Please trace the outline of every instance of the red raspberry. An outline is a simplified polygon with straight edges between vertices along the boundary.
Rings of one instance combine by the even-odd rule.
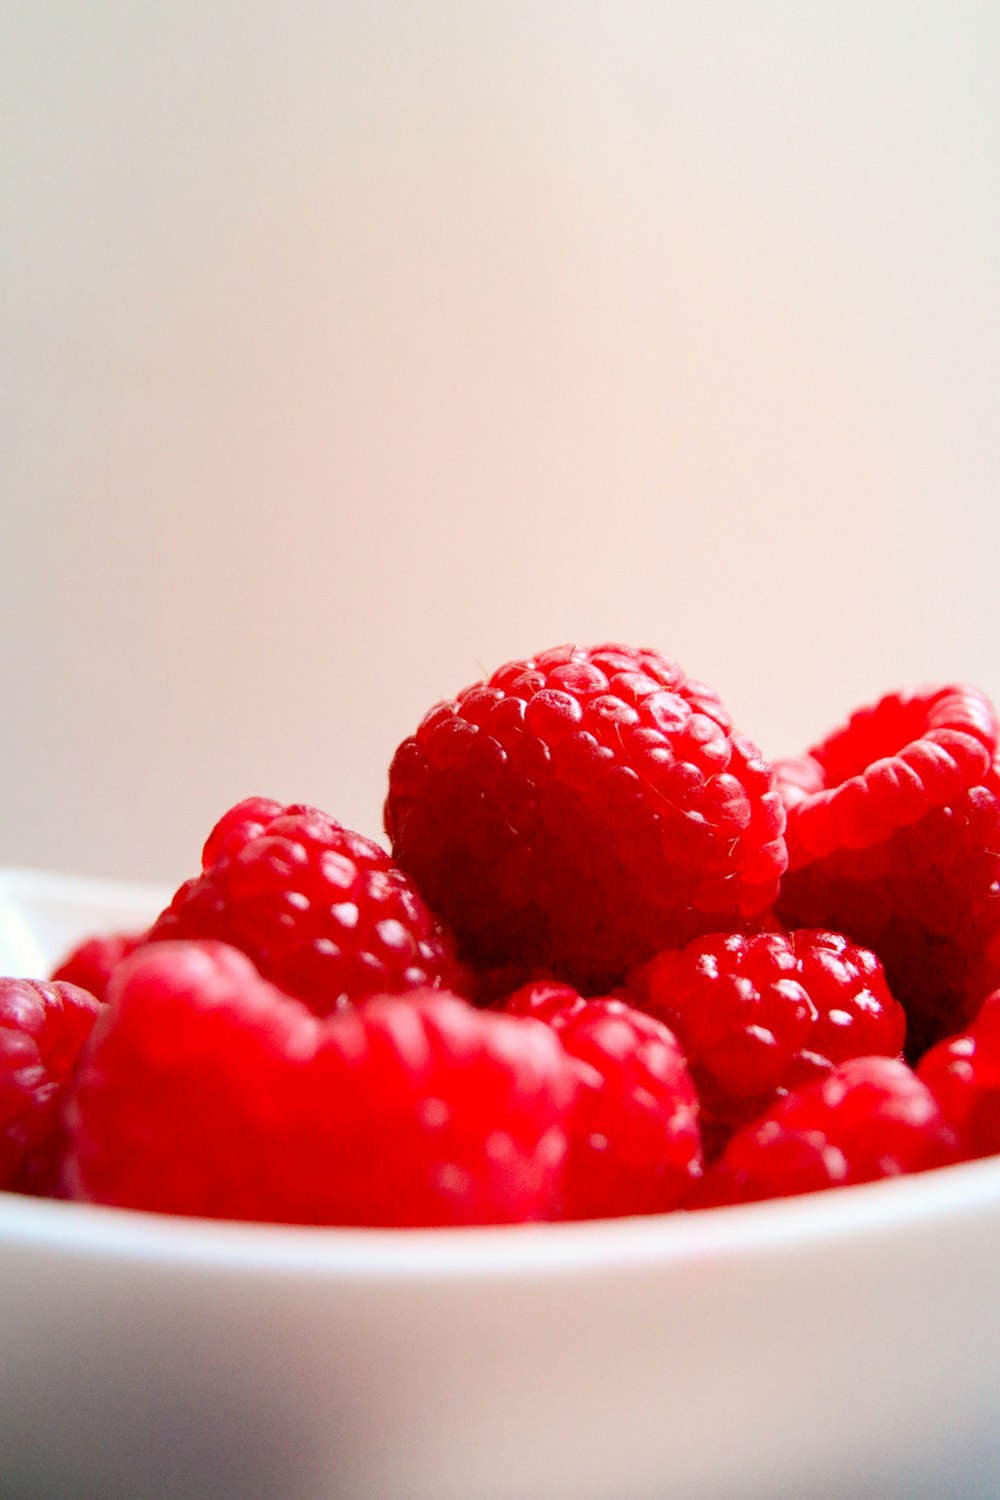
[[[112,981],[107,1010],[82,1058],[67,1117],[71,1138],[63,1169],[66,1188],[77,1199],[162,1212],[276,1222],[401,1226],[504,1222],[544,1218],[557,1200],[566,1154],[565,1120],[576,1084],[558,1041],[542,1023],[478,1011],[462,999],[438,991],[375,999],[322,1020],[263,979],[243,955],[220,943],[151,944],[124,962]]]
[[[706,1207],[788,1196],[926,1170],[958,1159],[956,1136],[946,1123],[932,1093],[900,1059],[867,1056],[846,1061],[816,1081],[783,1098],[761,1118],[732,1137],[721,1159],[707,1172],[690,1206]]]
[[[53,981],[70,983],[86,990],[100,1000],[104,1000],[110,976],[117,964],[130,954],[147,937],[144,933],[115,933],[88,938],[74,948],[53,972],[51,977]]]
[[[508,1013],[546,1018],[577,1067],[579,1087],[569,1122],[569,1145],[563,1217],[577,1219],[663,1212],[678,1207],[702,1172],[697,1093],[676,1038],[665,1025],[615,999],[584,1000],[570,987],[540,982],[524,986],[504,1003]]]
[[[989,996],[977,1016],[965,1032],[941,1042],[924,1054],[918,1066],[918,1075],[934,1093],[948,1122],[958,1133],[964,1156],[975,1158],[1000,1153],[1000,992],[999,988]]]
[[[905,1012],[889,992],[878,958],[837,933],[801,929],[792,933],[716,934],[695,940],[683,950],[662,952],[631,977],[632,1002],[670,1026],[684,1048],[699,1091],[707,1155],[716,1156],[732,1131],[757,1118],[778,1098],[850,1058],[870,1054],[899,1055],[905,1036]]]
[[[183,884],[147,936],[152,940],[185,938],[222,940],[246,953],[264,976],[323,1015],[372,993],[398,993],[428,987],[463,989],[465,980],[455,962],[452,942],[407,878],[382,848],[313,808],[249,798],[226,813],[209,836],[203,855],[203,874]]]
[[[0,979],[0,1188],[45,1193],[54,1186],[54,1164],[62,1100],[80,1049],[101,1007],[93,995],[71,984],[8,978]]]
[[[528,1016],[553,1024],[561,1025],[573,1015],[584,1009],[589,1004],[573,986],[557,980],[537,979],[524,984],[502,999],[498,1008],[508,1014]]]
[[[853,715],[848,723],[799,761],[777,762],[778,784],[788,810],[789,871],[782,882],[778,912],[789,925],[832,926],[878,952],[892,990],[908,1013],[908,1054],[915,1059],[933,1040],[962,1028],[1000,977],[1000,767],[993,766],[999,728],[990,702],[975,689],[952,686],[891,695]]]
[[[771,769],[748,741],[737,735],[717,696],[656,652],[612,645],[589,649],[567,645],[503,667],[487,680],[436,706],[396,752],[390,771],[385,817],[395,856],[455,929],[463,956],[480,969],[511,964],[549,970],[591,994],[613,988],[632,964],[699,933],[752,920],[771,905],[785,860],[782,811]]]

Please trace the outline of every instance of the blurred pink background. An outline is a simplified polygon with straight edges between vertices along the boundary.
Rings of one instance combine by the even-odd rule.
[[[250,792],[312,802],[377,835],[388,758],[428,705],[508,659],[568,639],[656,644],[724,694],[742,728],[770,754],[796,752],[883,690],[936,678],[967,678],[1000,697],[996,593],[1000,535],[1000,9],[979,4],[611,3],[228,5],[215,0],[80,5],[39,0],[0,11],[0,702],[0,862],[173,882],[194,870],[205,833],[223,808]]]

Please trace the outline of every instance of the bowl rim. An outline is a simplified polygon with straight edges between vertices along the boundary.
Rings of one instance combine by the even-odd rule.
[[[664,1271],[697,1264],[798,1257],[851,1242],[905,1239],[915,1232],[954,1231],[986,1216],[1000,1221],[1000,1161],[999,1157],[947,1166],[911,1176],[752,1204],[639,1217],[566,1223],[414,1229],[282,1225],[201,1219],[0,1193],[0,1261],[5,1248],[110,1261],[149,1262],[163,1268],[212,1268],[243,1274],[308,1275],[334,1280],[378,1281],[546,1277],[643,1269]]]

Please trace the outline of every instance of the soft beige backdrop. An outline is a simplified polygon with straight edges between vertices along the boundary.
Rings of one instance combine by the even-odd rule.
[[[368,832],[378,832],[386,761],[427,705],[506,659],[568,638],[657,644],[723,692],[744,729],[773,754],[799,749],[854,706],[894,685],[963,676],[1000,695],[996,597],[1000,535],[1000,8],[970,0],[719,4],[711,0],[308,3],[9,0],[0,6],[0,423],[0,861],[171,881],[189,873],[214,815],[250,791],[315,802]]]

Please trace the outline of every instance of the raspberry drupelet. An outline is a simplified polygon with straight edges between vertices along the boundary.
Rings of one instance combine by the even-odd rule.
[[[772,904],[785,863],[784,816],[771,768],[752,744],[734,731],[731,719],[716,695],[657,652],[610,644],[592,649],[566,645],[509,665],[433,709],[394,755],[384,818],[396,859],[455,930],[461,956],[480,970],[519,965],[523,973],[545,969],[592,995],[620,984],[627,969],[667,945],[678,946],[701,932],[753,924]]]
[[[787,808],[789,868],[782,882],[777,912],[789,926],[832,926],[879,953],[891,989],[907,1010],[907,1053],[914,1060],[935,1040],[961,1029],[1000,980],[1000,772],[996,764],[998,728],[992,704],[974,688],[951,686],[891,694],[853,715],[849,722],[799,760],[775,762],[778,785]]]
[[[397,993],[424,988],[465,989],[466,977],[455,961],[453,940],[408,879],[378,844],[349,830],[315,808],[252,798],[235,805],[217,824],[204,847],[202,874],[182,885],[147,935],[147,940],[218,939],[243,951],[267,978],[323,1015],[373,993]]]
[[[322,1019],[266,981],[243,954],[220,943],[151,943],[116,968],[105,1013],[82,1058],[67,1112],[69,1142],[63,1165],[63,1186],[75,1199],[177,1214],[304,1224],[414,1226],[517,1222],[550,1217],[558,1204],[567,1148],[566,1123],[577,1081],[553,1031],[538,1021],[477,1010],[465,1000],[438,990],[376,998]]]
[[[545,1019],[552,1027],[576,1069],[579,1087],[567,1124],[569,1146],[561,1217],[576,1219],[658,1213],[676,1208],[685,1200],[702,1171],[698,1098],[682,1051],[669,1027],[612,997],[584,1000],[572,987],[537,981],[520,988],[501,1005],[508,1014]]]
[[[866,1054],[899,1055],[905,1036],[905,1013],[889,991],[877,956],[837,933],[806,929],[787,933],[713,934],[693,941],[682,950],[661,953],[630,976],[629,989],[632,1002],[672,1028],[684,1048],[700,1095],[706,1155],[714,1159],[732,1132],[762,1114],[777,1099],[849,1058]]]

